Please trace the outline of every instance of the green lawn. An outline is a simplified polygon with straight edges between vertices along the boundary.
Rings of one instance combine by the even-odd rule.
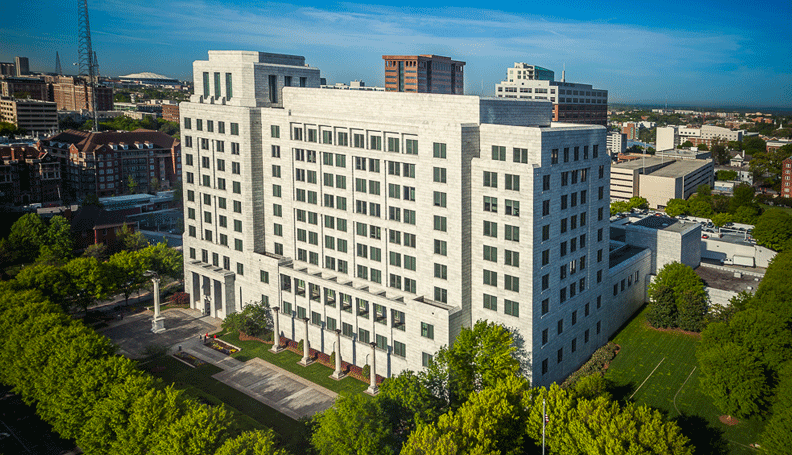
[[[792,208],[788,207],[778,206],[772,206],[765,204],[759,204],[762,208],[763,210],[774,209],[779,209],[786,212],[790,214],[792,214]]]
[[[330,378],[333,370],[317,362],[305,367],[298,365],[297,362],[301,360],[301,356],[285,349],[276,355],[269,351],[272,346],[256,341],[240,341],[237,332],[220,336],[221,339],[241,348],[241,351],[231,356],[245,362],[257,356],[266,361],[339,394],[353,394],[360,393],[366,390],[369,385],[351,377],[346,377],[339,381]]]
[[[188,395],[213,404],[224,404],[228,410],[233,411],[236,428],[232,430],[232,434],[253,429],[271,429],[278,434],[281,445],[292,453],[307,453],[309,447],[308,432],[305,425],[259,402],[211,377],[222,370],[218,367],[209,364],[196,368],[192,368],[170,356],[161,356],[145,362],[140,366],[153,375],[162,379],[167,384],[175,384],[176,388],[184,389]]]
[[[643,310],[627,324],[612,340],[621,346],[621,350],[611,364],[606,375],[615,385],[615,397],[621,399],[631,399],[639,404],[646,404],[663,412],[673,419],[677,419],[684,432],[697,448],[697,453],[705,454],[714,453],[750,454],[757,452],[746,446],[757,441],[765,423],[757,419],[744,421],[732,426],[723,425],[718,419],[721,414],[700,390],[699,373],[695,356],[695,348],[698,340],[697,336],[680,333],[654,330],[647,325]]]

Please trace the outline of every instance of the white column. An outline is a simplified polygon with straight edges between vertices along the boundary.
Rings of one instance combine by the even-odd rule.
[[[298,363],[301,365],[306,366],[310,364],[309,348],[308,333],[308,318],[303,318],[304,324],[304,331],[303,344],[304,342],[303,351],[303,355],[302,359]]]
[[[274,353],[277,353],[281,351],[280,335],[279,328],[279,307],[275,307],[273,310],[273,324],[274,328],[273,335],[273,346],[270,351]]]
[[[335,358],[335,369],[331,377],[332,378],[337,380],[343,377],[341,369],[342,362],[341,355],[341,330],[336,328]]]
[[[370,372],[370,386],[365,391],[371,395],[376,395],[378,392],[378,387],[376,383],[376,343],[370,343],[371,349]]]
[[[157,276],[151,279],[153,283],[154,305],[154,317],[155,319],[160,317],[160,280]]]

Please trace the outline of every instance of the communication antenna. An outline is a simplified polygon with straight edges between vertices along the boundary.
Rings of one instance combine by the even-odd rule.
[[[56,50],[55,72],[59,76],[63,74],[60,60],[59,54]]]
[[[79,43],[78,47],[79,59],[79,75],[88,77],[88,81],[90,85],[91,91],[90,101],[94,118],[93,131],[98,132],[97,90],[98,69],[95,54],[92,48],[87,0],[78,0],[78,19]]]

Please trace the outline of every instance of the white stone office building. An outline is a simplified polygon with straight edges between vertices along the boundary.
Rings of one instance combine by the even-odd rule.
[[[609,243],[609,157],[606,151],[606,130],[603,126],[551,123],[551,103],[452,95],[329,90],[319,89],[319,70],[306,66],[302,57],[241,51],[209,51],[209,60],[194,62],[195,96],[180,105],[183,129],[185,230],[185,281],[194,307],[221,318],[263,298],[275,311],[281,336],[299,342],[307,329],[310,347],[331,354],[336,348],[336,330],[341,330],[341,358],[362,368],[376,352],[376,373],[387,378],[405,369],[420,370],[440,347],[451,343],[462,328],[484,318],[519,330],[531,359],[534,385],[560,381],[577,368],[624,322],[623,313],[632,313],[644,300],[625,302],[610,294]],[[619,274],[633,277],[642,297],[648,268],[635,259],[619,262]]]

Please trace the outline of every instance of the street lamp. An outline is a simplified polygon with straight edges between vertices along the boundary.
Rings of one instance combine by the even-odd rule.
[[[152,321],[152,333],[159,333],[165,331],[164,323],[164,319],[160,314],[160,279],[157,273],[154,271],[149,270],[143,274],[150,278],[153,284],[154,306],[154,315]]]

